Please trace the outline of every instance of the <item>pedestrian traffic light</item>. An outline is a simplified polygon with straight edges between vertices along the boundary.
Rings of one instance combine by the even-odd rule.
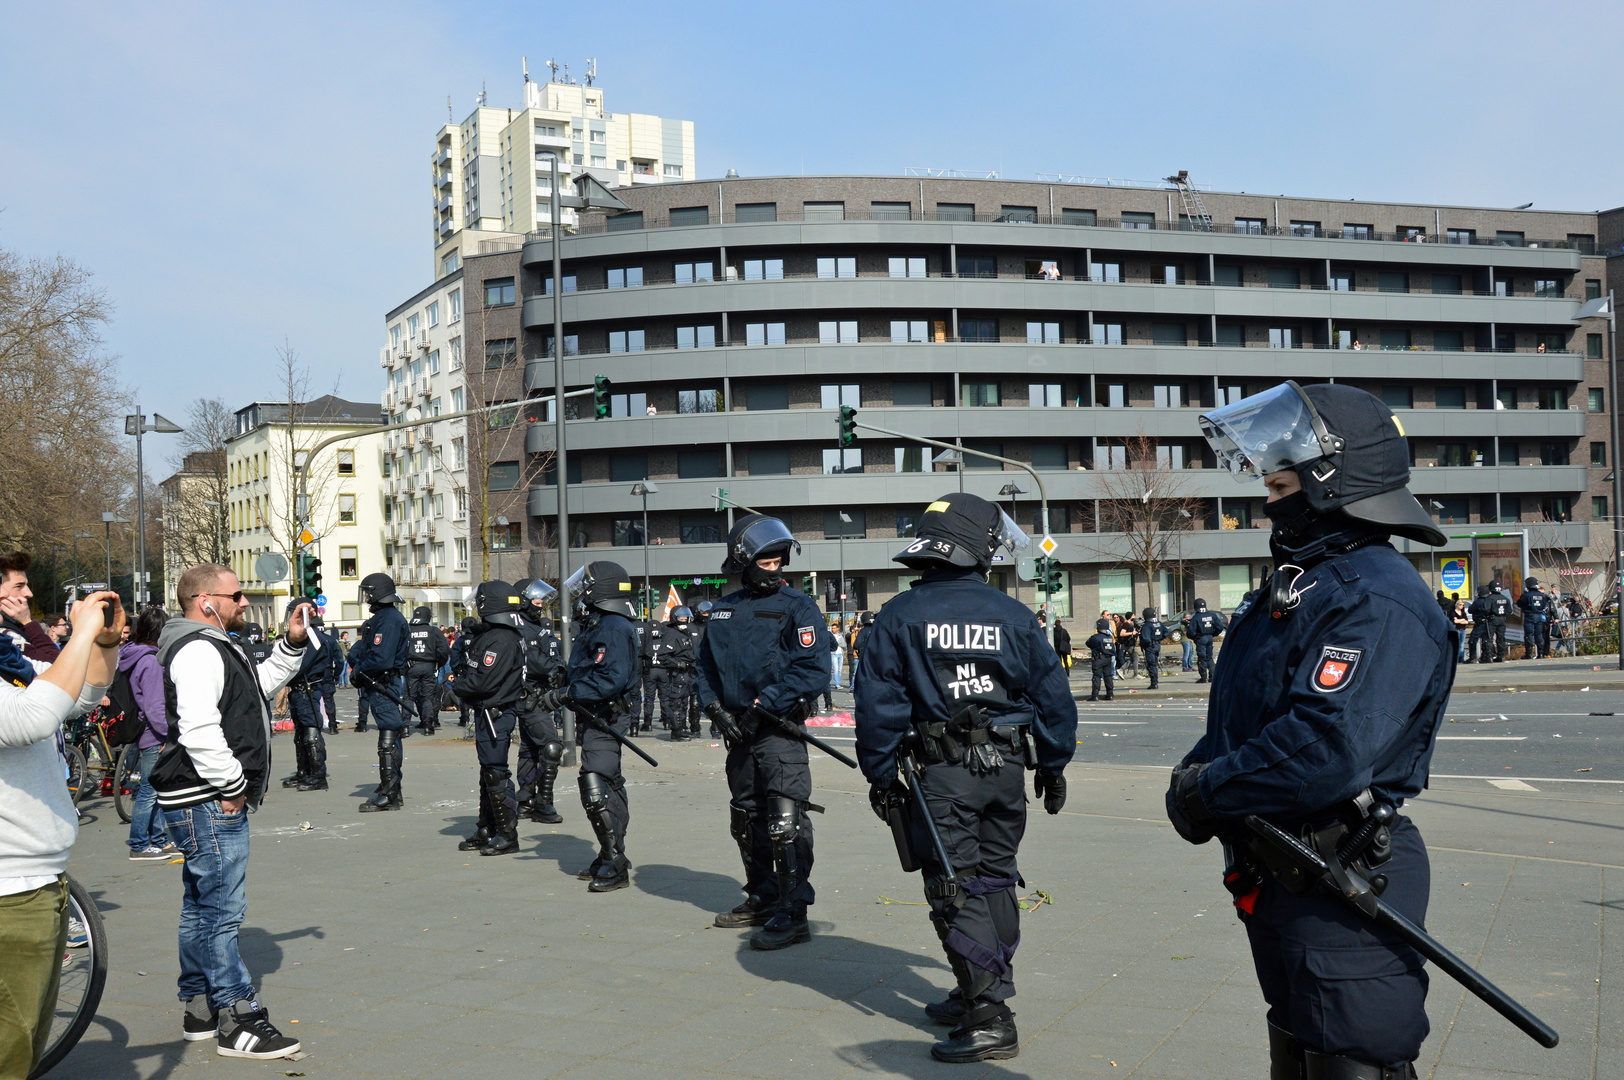
[[[609,393],[611,382],[607,377],[598,374],[594,379],[594,388],[593,392],[594,404],[594,419],[602,419],[610,417],[611,411]]]
[[[843,448],[853,445],[857,439],[856,426],[856,408],[849,406],[840,406],[838,420],[839,428],[839,445]]]
[[[321,595],[321,575],[320,571],[321,559],[307,556],[302,563],[300,585],[304,596],[313,597]]]

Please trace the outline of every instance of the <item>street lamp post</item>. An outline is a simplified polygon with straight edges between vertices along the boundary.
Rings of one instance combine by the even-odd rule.
[[[1436,547],[1429,546],[1431,551],[1434,573],[1434,583],[1440,593],[1442,590],[1442,582],[1438,575],[1438,564]],[[1435,500],[1429,500],[1430,507],[1436,511],[1442,511],[1445,509],[1444,505]]]
[[[652,597],[649,558],[649,541],[647,495],[658,493],[659,489],[657,485],[644,481],[634,483],[631,494],[642,499],[642,535],[644,560],[644,593],[645,617],[652,615]]]
[[[955,466],[955,470],[958,474],[959,488],[960,493],[964,492],[964,455],[956,450],[944,450],[932,458],[933,464],[950,464]]]
[[[80,566],[77,553],[77,544],[80,539],[93,539],[93,533],[76,527],[73,536],[73,566],[74,572],[73,583],[76,585],[84,579]]]
[[[144,514],[144,468],[142,454],[142,435],[147,432],[171,434],[183,432],[182,428],[156,413],[152,414],[152,423],[148,424],[138,405],[138,412],[124,416],[126,433],[135,436],[137,449],[136,498],[137,505],[136,532],[136,559],[138,563],[132,584],[132,603],[138,611],[147,599],[146,582],[146,564]]]
[[[1000,490],[999,495],[1010,497],[1010,518],[1018,523],[1017,504],[1016,497],[1027,492],[1014,482],[1008,482]],[[1017,564],[1014,583],[1016,601],[1020,602],[1019,569]]]
[[[837,593],[839,604],[839,626],[842,633],[845,629],[846,592],[846,576],[844,570],[844,538],[846,531],[846,526],[853,520],[845,510],[837,511],[839,522],[839,568],[840,579],[838,583]]]

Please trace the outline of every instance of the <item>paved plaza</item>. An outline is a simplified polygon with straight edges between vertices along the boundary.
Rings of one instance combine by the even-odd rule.
[[[262,1063],[217,1058],[212,1042],[183,1043],[175,994],[178,866],[127,862],[123,828],[108,801],[91,802],[70,869],[99,899],[111,940],[112,966],[96,1025],[53,1076],[104,1080],[199,1075],[342,1077],[761,1077],[814,1080],[836,1076],[1257,1078],[1268,1074],[1263,1010],[1244,937],[1221,885],[1218,845],[1192,848],[1175,837],[1162,812],[1167,756],[1190,744],[1205,712],[1196,701],[1085,707],[1068,809],[1056,819],[1034,812],[1021,856],[1027,892],[1051,898],[1024,918],[1014,1006],[1023,1046],[1017,1060],[968,1066],[938,1065],[927,1052],[939,1033],[920,1009],[952,986],[914,876],[899,871],[889,834],[872,816],[860,775],[815,753],[817,855],[813,942],[776,953],[754,953],[742,933],[711,928],[712,914],[740,900],[738,854],[728,834],[720,745],[644,740],[660,769],[628,758],[633,888],[595,897],[574,876],[595,850],[568,771],[559,784],[562,826],[521,825],[522,854],[487,859],[455,851],[476,815],[474,751],[454,727],[408,740],[403,813],[358,815],[376,773],[373,735],[329,735],[332,791],[274,794],[255,817],[243,952],[277,1024],[304,1040],[306,1058]],[[1457,694],[1430,792],[1407,807],[1431,846],[1434,878],[1429,930],[1561,1032],[1561,1046],[1545,1051],[1433,969],[1429,1038],[1418,1069],[1434,1079],[1623,1076],[1624,924],[1606,919],[1624,903],[1624,774],[1611,747],[1624,722],[1624,691]],[[1548,679],[1589,676],[1592,661],[1550,661]],[[292,770],[291,739],[276,739],[277,778]],[[342,691],[339,710],[349,724],[354,693]]]

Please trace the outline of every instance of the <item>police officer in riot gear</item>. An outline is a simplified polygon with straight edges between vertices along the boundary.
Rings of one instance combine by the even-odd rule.
[[[694,640],[695,664],[706,630],[706,625],[711,611],[714,605],[708,600],[698,602],[694,609],[694,617],[690,630]],[[697,677],[689,678],[686,709],[687,731],[691,737],[697,737],[700,732],[700,711],[697,689]]]
[[[289,709],[294,725],[296,773],[282,781],[283,788],[296,788],[301,791],[326,790],[328,786],[320,700],[320,681],[322,673],[330,669],[330,654],[338,652],[334,641],[319,632],[314,615],[313,601],[295,597],[287,604],[288,617],[300,606],[309,605],[310,620],[307,629],[318,648],[304,650],[299,669],[287,684]]]
[[[1516,602],[1523,615],[1525,648],[1525,658],[1531,660],[1550,657],[1549,622],[1553,606],[1551,598],[1540,589],[1538,578],[1530,576],[1524,580],[1524,590]]]
[[[405,685],[404,674],[408,644],[408,623],[395,606],[401,601],[392,578],[380,572],[366,576],[359,585],[360,597],[372,614],[358,629],[356,642],[347,656],[353,679],[367,688],[371,713],[378,732],[379,780],[374,795],[359,807],[361,813],[400,809],[402,804],[401,781],[404,756],[402,742],[406,726],[400,702],[404,700]]]
[[[556,603],[557,590],[547,583],[536,579],[523,579],[513,584],[520,598],[522,621],[519,626],[526,648],[524,688],[519,707],[518,803],[532,821],[554,825],[564,820],[555,807],[555,782],[566,749],[561,736],[561,713],[541,708],[541,697],[549,690],[563,687],[565,680],[565,666],[560,641],[552,631],[551,607]]]
[[[1161,621],[1158,613],[1154,607],[1143,608],[1139,636],[1140,642],[1144,651],[1149,678],[1149,689],[1159,688],[1159,667],[1161,644],[1170,634],[1166,624]]]
[[[257,665],[270,656],[274,646],[267,639],[265,631],[261,625],[256,623],[248,623],[243,626],[241,642],[243,649],[248,655],[251,661]]]
[[[642,731],[652,731],[656,702],[660,705],[662,723],[672,728],[673,715],[669,712],[671,665],[669,654],[675,643],[669,640],[670,626],[651,617],[645,622],[641,641],[642,653]]]
[[[307,613],[309,624],[323,629],[326,640],[334,647],[322,649],[322,655],[326,658],[324,665],[318,665],[315,680],[319,699],[325,718],[327,730],[336,734],[340,729],[336,709],[336,694],[338,678],[344,668],[345,658],[334,634],[324,632],[324,622],[313,605]]]
[[[816,900],[810,877],[813,864],[813,829],[808,816],[812,786],[807,744],[783,728],[804,723],[830,678],[828,633],[814,600],[784,583],[782,572],[800,546],[783,521],[757,513],[739,517],[729,534],[723,573],[740,576],[743,587],[719,599],[712,609],[698,660],[696,683],[702,708],[728,745],[726,771],[730,795],[730,831],[743,860],[745,901],[715,917],[715,925],[724,928],[759,927],[750,939],[754,948],[771,951],[811,939],[806,908]]]
[[[1102,679],[1104,684],[1106,702],[1114,700],[1114,677],[1117,657],[1115,635],[1111,622],[1101,617],[1095,624],[1096,633],[1090,636],[1085,643],[1090,652],[1092,685],[1090,697],[1086,700],[1093,702],[1099,701]]]
[[[610,561],[594,561],[578,569],[565,583],[564,590],[578,617],[579,632],[572,640],[564,687],[547,691],[539,704],[544,711],[564,707],[626,735],[629,724],[637,722],[632,715],[638,678],[638,649],[631,581],[623,567]],[[589,881],[588,892],[609,892],[630,886],[629,863],[623,847],[630,815],[621,763],[621,743],[588,722],[580,727],[581,771],[578,779],[584,811],[599,843],[598,855],[577,877]]]
[[[1034,788],[1049,814],[1058,814],[1066,799],[1063,771],[1075,751],[1077,712],[1066,675],[1046,633],[1025,605],[986,584],[993,557],[1001,546],[1017,554],[1029,540],[996,506],[974,495],[953,493],[930,504],[918,520],[917,539],[893,558],[923,574],[912,588],[889,601],[876,616],[855,690],[857,753],[877,814],[893,823],[905,869],[922,868],[930,916],[958,985],[946,1000],[925,1007],[930,1018],[955,1026],[931,1051],[940,1061],[963,1062],[1015,1057],[1020,1045],[1009,1002],[1014,993],[1012,961],[1019,939],[1017,849],[1026,825],[1025,769],[1037,768]],[[903,756],[920,768],[907,770],[919,786],[952,865],[944,868],[898,770]]]
[[[671,741],[683,741],[689,737],[687,705],[694,680],[700,636],[693,628],[693,614],[687,606],[679,606],[673,609],[669,622],[662,627],[661,641],[663,662],[665,669],[665,682],[660,691],[661,718],[668,723]]]
[[[526,645],[521,628],[520,597],[510,583],[494,579],[479,585],[474,596],[481,623],[466,647],[464,664],[453,684],[455,694],[472,708],[480,788],[480,811],[475,834],[458,844],[461,851],[477,850],[482,855],[501,856],[518,850],[517,805],[507,757],[517,722],[526,671]]]
[[[1488,663],[1490,658],[1488,600],[1490,593],[1489,586],[1479,586],[1476,597],[1468,608],[1473,624],[1468,642],[1466,658],[1463,662],[1468,664],[1476,662]]]
[[[1194,602],[1194,610],[1185,620],[1186,630],[1194,642],[1198,671],[1198,683],[1207,683],[1211,681],[1213,670],[1213,645],[1215,637],[1227,630],[1227,619],[1219,612],[1208,611],[1206,600],[1198,598]]]
[[[1428,855],[1416,828],[1402,815],[1372,831],[1358,851],[1341,845],[1380,803],[1391,809],[1422,791],[1456,663],[1458,637],[1408,560],[1388,543],[1392,535],[1440,546],[1446,539],[1408,490],[1409,454],[1402,428],[1381,400],[1346,384],[1299,385],[1291,381],[1200,417],[1219,461],[1242,479],[1265,479],[1276,569],[1269,583],[1235,612],[1209,701],[1207,732],[1175,771],[1167,796],[1168,815],[1183,838],[1199,845],[1216,835],[1225,842],[1225,880],[1246,927],[1268,1012],[1272,1078],[1409,1079],[1428,1028],[1421,957],[1398,936],[1292,873],[1244,821],[1254,814],[1312,845],[1322,856],[1375,881],[1383,901],[1419,925],[1425,919],[1429,889]]]
[[[456,641],[451,644],[449,655],[448,683],[452,684],[453,694],[456,692],[455,681],[466,664],[468,642],[481,629],[481,620],[476,616],[467,616],[462,620]],[[470,721],[470,709],[466,702],[457,696],[460,711],[459,727],[468,728]],[[472,732],[464,734],[464,739],[472,737]]]
[[[437,675],[440,668],[449,658],[450,647],[443,634],[433,623],[431,609],[425,605],[416,608],[409,623],[406,668],[406,699],[417,713],[416,728],[425,734],[432,734],[437,727],[438,697]]]
[[[1506,641],[1507,619],[1513,607],[1511,600],[1504,591],[1504,586],[1500,580],[1496,579],[1490,584],[1490,593],[1485,602],[1485,607],[1488,617],[1488,639],[1495,663],[1504,662],[1507,655],[1507,645]]]

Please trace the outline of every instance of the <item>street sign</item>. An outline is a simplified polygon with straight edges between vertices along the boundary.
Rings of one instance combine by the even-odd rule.
[[[1005,554],[1002,552],[997,552],[992,557],[992,563],[1003,563],[1007,561]]]
[[[1017,560],[1017,577],[1023,581],[1032,581],[1036,576],[1036,557],[1022,557]]]
[[[316,597],[314,602],[319,608],[325,608],[328,602],[327,597],[323,594]]]
[[[1051,536],[1045,535],[1038,545],[1045,556],[1052,556],[1057,549],[1058,545]]]
[[[264,552],[257,557],[254,565],[256,578],[269,583],[276,583],[285,580],[288,576],[290,567],[287,559],[279,553],[273,552]]]
[[[306,527],[299,535],[298,542],[301,547],[308,546],[317,540],[319,537]]]

